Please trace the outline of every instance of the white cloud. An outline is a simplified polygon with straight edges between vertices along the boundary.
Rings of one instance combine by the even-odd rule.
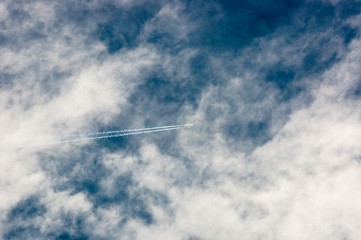
[[[39,193],[47,211],[41,219],[46,227],[57,229],[63,224],[59,218],[63,212],[84,216],[85,231],[100,238],[145,239],[186,239],[190,237],[209,239],[336,239],[344,238],[359,239],[360,212],[361,142],[360,100],[347,95],[359,80],[361,40],[354,40],[347,50],[341,46],[341,38],[330,39],[331,44],[324,46],[322,58],[326,59],[336,51],[341,61],[325,72],[307,76],[297,76],[309,83],[304,93],[288,102],[281,102],[277,100],[278,89],[264,85],[262,68],[281,62],[288,66],[299,67],[307,49],[323,39],[332,36],[332,32],[326,31],[319,36],[311,33],[295,40],[284,37],[286,30],[282,28],[273,35],[259,39],[250,47],[245,49],[235,57],[228,54],[210,57],[210,65],[224,83],[204,88],[196,109],[184,108],[185,115],[178,118],[196,124],[193,128],[180,130],[174,148],[165,150],[150,140],[143,140],[138,152],[119,151],[114,153],[104,152],[98,153],[108,173],[98,183],[101,192],[109,196],[118,189],[117,178],[131,172],[132,182],[128,193],[144,200],[154,219],[153,223],[148,225],[137,218],[122,222],[129,215],[118,205],[95,206],[84,192],[72,192],[68,190],[55,190],[55,186],[68,181],[67,176],[54,176],[45,171],[39,160],[42,152],[54,156],[50,161],[55,161],[75,150],[74,146],[27,148],[0,152],[0,214],[4,222],[7,212],[21,200]],[[46,27],[39,30],[46,36],[36,41],[23,36],[7,46],[0,47],[0,71],[14,77],[0,89],[0,141],[6,144],[32,141],[33,137],[55,137],[61,134],[87,129],[99,123],[108,123],[129,104],[128,98],[156,64],[168,69],[166,73],[177,81],[190,75],[188,61],[197,53],[198,49],[184,49],[176,57],[159,52],[148,45],[128,50],[122,50],[111,56],[104,57],[105,47],[85,37],[81,28],[66,24],[53,30]],[[154,29],[159,28],[186,39],[190,25],[179,6],[174,9],[165,5],[155,18],[146,25],[143,37]],[[227,136],[224,129],[228,123],[270,120],[270,142],[256,144],[250,140]],[[30,20],[26,23],[17,23],[4,31],[8,36],[32,30],[38,21],[51,24],[56,15],[52,5],[38,2],[34,5],[26,5],[23,10],[29,12]],[[90,171],[82,166],[87,159],[74,165],[70,177]],[[0,14],[7,27],[14,23],[6,15],[6,5],[0,5]],[[146,118],[138,115],[133,124],[144,122]],[[164,202],[152,197],[153,193],[165,197]],[[179,27],[169,28],[169,21],[174,25]],[[128,4],[127,0],[118,4]]]
[[[169,4],[164,4],[155,17],[148,22],[146,24],[144,28],[142,33],[141,38],[152,37],[151,34],[168,34],[172,37],[175,39],[170,39],[167,41],[175,41],[177,42],[182,40],[186,40],[188,36],[191,32],[195,30],[196,24],[189,20],[188,20],[184,9],[182,4],[176,2]]]
[[[41,146],[37,148],[5,149],[34,143],[34,139],[40,139],[44,137],[55,137],[76,131],[88,129],[96,124],[109,122],[113,117],[120,113],[122,108],[127,104],[127,99],[132,93],[135,87],[142,82],[143,75],[147,74],[147,70],[159,60],[157,52],[150,48],[138,48],[107,57],[101,57],[105,52],[105,47],[93,41],[85,41],[78,28],[72,29],[67,25],[52,28],[54,13],[53,5],[42,2],[23,6],[22,10],[29,13],[30,19],[23,23],[16,23],[10,27],[13,20],[1,14],[5,25],[9,26],[3,32],[8,36],[19,34],[19,38],[1,47],[0,71],[14,78],[2,83],[0,91],[1,100],[0,107],[1,154],[0,185],[0,213],[4,222],[7,212],[22,199],[34,194],[40,194],[46,198],[46,204],[48,221],[54,223],[61,209],[74,212],[87,212],[92,206],[83,193],[73,194],[67,191],[54,193],[53,188],[59,179],[45,173],[38,161],[40,157],[38,153],[44,152],[48,154],[62,155],[71,149],[58,146],[60,149]],[[28,39],[22,34],[33,29],[38,21],[42,21],[46,26],[39,29],[45,37],[39,40]],[[6,5],[2,4],[1,11],[5,13]]]
[[[151,239],[185,239],[191,236],[203,239],[244,239],[268,238],[273,239],[358,239],[361,234],[359,230],[361,205],[359,205],[361,168],[360,164],[361,148],[360,141],[361,137],[360,100],[348,95],[359,80],[361,43],[359,39],[353,41],[349,48],[341,53],[342,59],[326,72],[308,77],[310,80],[319,81],[311,88],[312,102],[305,104],[296,103],[292,113],[283,126],[275,129],[272,140],[257,148],[248,155],[237,149],[237,142],[228,142],[220,132],[220,127],[232,113],[241,118],[248,118],[238,112],[243,110],[241,100],[237,101],[240,107],[235,113],[227,103],[225,94],[241,88],[243,79],[234,79],[224,88],[217,87],[211,88],[203,95],[198,110],[190,121],[200,123],[190,131],[181,131],[178,139],[184,155],[193,161],[188,174],[182,175],[184,169],[178,168],[176,161],[185,161],[162,154],[153,145],[143,148],[143,157],[147,163],[140,168],[138,181],[151,189],[163,191],[170,199],[171,213],[159,209],[151,202],[147,203],[154,208],[155,224],[148,227],[137,221],[130,222],[127,226],[127,230],[132,238],[142,239],[146,236]],[[277,102],[266,100],[254,105],[262,109],[272,108],[277,114]],[[193,179],[182,185],[169,184],[177,178],[180,180]],[[214,118],[207,119],[207,111],[211,107]],[[168,188],[163,187],[168,181]]]
[[[37,166],[35,157],[24,154],[25,153],[21,151],[17,153],[1,152],[1,168],[0,181],[1,183],[0,194],[2,197],[0,201],[0,210],[3,221],[6,214],[6,210],[12,207],[25,196],[34,194],[38,191],[44,190],[42,184],[46,179],[44,173],[40,172]]]
[[[0,16],[0,21],[2,21],[6,19],[8,15],[8,13],[7,8],[5,3],[1,3],[0,6],[0,14],[1,18]]]

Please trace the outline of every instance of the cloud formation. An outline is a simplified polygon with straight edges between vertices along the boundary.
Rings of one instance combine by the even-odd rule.
[[[16,1],[3,1],[0,5],[0,145],[0,231],[2,239],[303,239],[357,239],[361,238],[360,223],[361,134],[360,33],[360,3],[352,1],[276,1],[271,4],[260,1],[189,1],[84,1],[69,3],[36,0],[27,3]],[[153,134],[33,148],[7,149],[10,145],[86,132],[188,123],[195,123],[194,128]]]

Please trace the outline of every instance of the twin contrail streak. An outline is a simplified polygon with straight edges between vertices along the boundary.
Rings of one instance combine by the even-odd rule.
[[[185,125],[175,125],[171,126],[158,127],[148,128],[135,129],[123,130],[118,130],[103,132],[96,132],[96,134],[92,133],[93,134],[89,134],[77,135],[80,137],[74,138],[75,137],[62,138],[61,140],[55,141],[53,142],[55,143],[59,143],[76,142],[83,141],[100,139],[113,138],[117,137],[133,135],[151,133],[165,131],[174,130],[179,129],[185,127]]]
[[[65,138],[82,138],[88,136],[106,135],[111,134],[127,133],[130,132],[147,131],[172,128],[176,128],[189,127],[194,125],[192,124],[184,124],[182,125],[172,125],[157,127],[142,128],[134,129],[118,130],[104,131],[96,132],[78,133],[67,136],[63,136],[62,139]]]
[[[190,127],[194,124],[184,124],[182,125],[172,125],[156,127],[142,128],[135,129],[117,130],[105,131],[93,132],[74,134],[66,136],[62,136],[61,138],[47,141],[42,141],[34,142],[31,144],[12,146],[11,149],[18,148],[31,147],[42,146],[53,145],[57,144],[70,143],[94,140],[103,139],[113,138],[126,136],[143,134],[159,132],[166,131],[174,130],[186,127]]]

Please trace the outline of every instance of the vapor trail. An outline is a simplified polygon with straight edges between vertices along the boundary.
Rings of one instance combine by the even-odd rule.
[[[194,125],[192,124],[184,124],[180,125],[172,125],[156,127],[141,128],[135,129],[118,130],[104,131],[95,132],[81,133],[72,134],[67,136],[62,136],[61,139],[74,138],[80,138],[84,136],[104,135],[111,134],[123,133],[130,132],[144,131],[160,129],[164,129],[174,127],[188,127]]]
[[[83,137],[79,138],[57,141],[51,142],[55,144],[58,143],[62,143],[75,142],[93,140],[102,139],[119,137],[124,136],[134,135],[150,133],[165,131],[174,130],[182,128],[184,126],[179,126],[175,127],[162,128],[152,129],[147,129],[140,131],[133,131],[121,132],[113,134],[106,134],[97,136],[87,137]]]
[[[41,146],[52,145],[77,142],[94,140],[101,139],[113,138],[125,136],[144,134],[151,133],[166,131],[174,130],[186,127],[190,127],[194,124],[184,124],[182,125],[172,125],[157,127],[141,128],[135,129],[117,130],[98,132],[91,132],[83,134],[74,135],[70,135],[66,137],[62,137],[58,139],[51,141],[35,142],[35,143],[18,146],[13,146],[7,149],[17,149],[27,147],[32,147]]]

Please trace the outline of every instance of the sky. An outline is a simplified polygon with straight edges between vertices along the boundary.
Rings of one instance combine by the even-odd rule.
[[[80,0],[76,1],[36,0],[1,0],[0,8],[0,239],[50,239],[191,240],[242,239],[299,240],[308,239],[347,240],[361,240],[361,0],[275,0],[271,1],[253,0]],[[34,145],[76,134],[181,124],[194,123],[192,127],[168,131],[86,141]]]

